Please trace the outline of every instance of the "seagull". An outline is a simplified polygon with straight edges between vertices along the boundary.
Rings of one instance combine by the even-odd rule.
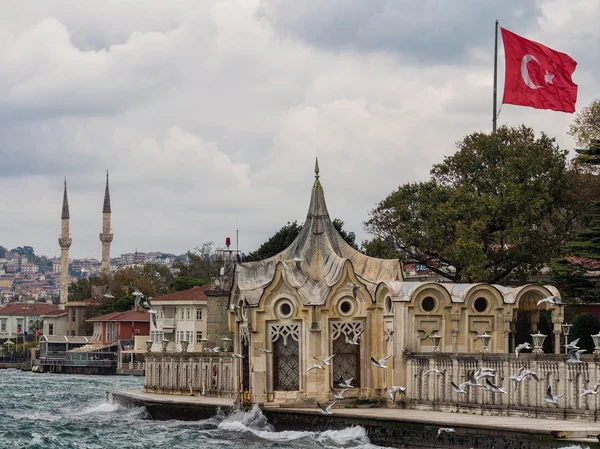
[[[330,366],[331,360],[335,355],[335,354],[333,355],[323,359],[320,359],[316,357],[314,357],[312,358],[318,361],[323,365],[326,366]]]
[[[422,373],[424,374],[421,375],[425,376],[431,373],[437,374],[438,375],[445,376],[446,372],[446,370],[441,371],[438,369],[429,369]]]
[[[260,351],[263,353],[268,354],[272,354],[272,351],[268,349],[264,348],[260,348]]]
[[[331,415],[332,413],[331,408],[335,405],[337,401],[333,402],[333,403],[326,407],[322,405],[317,402],[317,406],[320,408],[322,413],[326,415]]]
[[[481,367],[475,372],[473,376],[476,382],[480,379],[483,378],[495,377],[496,374],[496,370],[491,368]]]
[[[395,401],[395,399],[396,393],[400,392],[400,393],[405,395],[406,393],[406,387],[400,386],[392,386],[390,390],[389,391],[389,395],[393,404]]]
[[[330,390],[333,394],[334,395],[334,399],[339,400],[345,399],[343,395],[350,388],[346,388],[340,389],[342,390],[338,392],[336,391],[332,388],[330,388]]]
[[[459,394],[466,394],[467,392],[468,391],[464,388],[469,386],[469,382],[464,382],[457,386],[453,381],[450,381],[451,385],[456,393]]]
[[[134,291],[132,293],[133,296],[138,297],[142,297],[144,296],[142,292],[133,284],[131,284],[132,287]]]
[[[569,352],[574,349],[581,349],[577,345],[580,339],[581,338],[577,338],[577,339],[565,345],[563,345],[566,349],[567,352]]]
[[[362,335],[363,331],[362,331],[355,333],[354,338],[353,336],[350,340],[346,335],[346,341],[345,339],[346,344],[357,345],[359,345],[358,338]]]
[[[486,377],[486,387],[493,393],[501,393],[505,394],[507,393],[506,389],[498,386],[493,383],[488,379]]]
[[[233,358],[239,359],[244,358],[244,355],[235,353],[232,353],[231,356]]]
[[[234,304],[230,304],[228,308],[233,312],[234,312],[240,309],[240,307],[239,306]]]
[[[551,305],[561,305],[563,304],[560,298],[556,296],[551,296],[546,298],[545,298],[538,301],[537,304],[539,306],[545,303]]]
[[[564,396],[564,394],[558,395],[556,396],[552,395],[551,386],[549,385],[546,391],[544,402],[549,403],[558,404],[558,400]]]
[[[352,288],[352,293],[354,298],[356,299],[360,286],[354,283],[350,282],[348,282],[347,285],[348,287]]]
[[[584,349],[570,349],[568,353],[570,357],[570,358],[566,360],[566,363],[570,364],[574,364],[585,363],[579,359],[582,353],[588,351]]]
[[[104,298],[111,299],[115,299],[115,298],[111,293],[108,287],[107,287],[105,292],[103,296]]]
[[[376,360],[372,357],[371,358],[372,365],[378,368],[386,369],[387,367],[385,364],[386,361],[390,358],[391,358],[391,355],[389,355],[383,358],[378,361]]]
[[[318,364],[312,364],[307,370],[307,372],[309,372],[314,369],[318,369],[323,370],[326,368],[322,365]]]
[[[531,350],[532,349],[530,343],[526,342],[516,346],[515,350],[516,358],[519,358],[519,355],[521,351],[527,349],[527,350]]]
[[[455,433],[455,429],[451,428],[439,428],[438,430],[437,437],[440,438],[442,434],[446,433],[451,434]]]
[[[152,297],[147,297],[149,298],[145,298],[144,307],[144,308],[148,309],[154,328],[157,328],[157,317],[158,311],[152,306],[151,301]],[[136,295],[134,291],[134,293],[136,306],[135,305],[136,310],[138,310],[143,296]]]
[[[212,347],[212,352],[215,353],[219,353],[221,348],[219,347],[214,347],[213,349]]]
[[[598,384],[593,388],[595,389],[584,389],[582,393],[579,397],[581,398],[590,395],[598,395],[598,391],[600,387],[600,384]]]
[[[348,380],[344,380],[341,376],[338,382],[338,386],[341,388],[350,389],[350,388],[354,388],[351,384],[351,383],[353,380],[353,378],[349,378]]]

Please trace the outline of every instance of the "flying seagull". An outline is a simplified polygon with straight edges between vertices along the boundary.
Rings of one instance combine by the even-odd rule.
[[[307,370],[307,372],[309,372],[314,369],[323,370],[326,368],[322,365],[318,364],[312,364]]]
[[[431,373],[433,373],[437,375],[445,376],[446,372],[446,370],[441,371],[438,369],[429,369],[424,372],[423,371],[423,376],[425,376]]]
[[[564,394],[558,395],[556,396],[552,395],[551,387],[549,384],[547,389],[545,397],[544,402],[549,403],[558,404],[558,400],[564,396]]]
[[[530,343],[526,342],[516,346],[515,349],[516,358],[519,358],[519,355],[521,351],[526,350],[524,349],[530,350],[532,349]]]
[[[561,305],[563,304],[560,298],[556,296],[551,296],[546,298],[545,298],[538,301],[537,304],[539,306],[542,304],[557,305]]]
[[[330,366],[331,360],[335,355],[335,354],[333,355],[323,359],[320,359],[316,357],[314,357],[312,358],[318,361],[323,365],[326,366]]]
[[[360,332],[355,333],[353,337],[350,340],[346,335],[346,338],[345,343],[348,344],[355,345],[359,345],[358,339],[363,332],[364,331],[360,331]]]
[[[330,391],[333,393],[335,401],[336,400],[340,400],[345,399],[343,395],[350,388],[344,388],[342,389],[338,392],[332,388],[330,388]]]
[[[486,379],[486,387],[493,393],[501,393],[505,394],[507,393],[506,389],[498,386],[493,383],[487,378]]]
[[[331,408],[335,405],[337,401],[333,402],[333,403],[326,407],[322,405],[317,402],[317,406],[320,408],[322,413],[326,415],[331,415],[332,413]]]
[[[600,387],[600,384],[598,384],[592,389],[584,389],[581,395],[580,394],[580,398],[590,395],[598,395],[598,391]]]
[[[406,387],[400,386],[392,386],[389,391],[389,395],[393,404],[395,401],[395,399],[396,393],[400,392],[402,394],[406,394]]]
[[[383,358],[378,361],[371,356],[371,359],[372,365],[378,368],[386,369],[387,367],[385,364],[388,359],[391,358],[391,355],[389,355]]]
[[[104,298],[111,299],[115,299],[115,298],[111,293],[108,287],[107,287],[105,292],[103,296]]]
[[[231,356],[233,358],[239,359],[244,358],[244,355],[235,353],[232,353]]]
[[[476,381],[477,381],[482,378],[486,378],[495,377],[496,373],[495,369],[485,367],[481,367],[475,372],[473,376]]]
[[[353,378],[348,378],[350,379],[344,380],[341,376],[340,378],[337,385],[341,388],[345,388],[347,389],[354,388],[351,384],[353,380]]]
[[[568,353],[570,358],[566,359],[566,363],[570,364],[574,364],[585,363],[579,359],[582,353],[587,351],[584,349],[570,349]]]
[[[438,430],[437,437],[441,439],[441,435],[445,433],[449,434],[453,434],[455,433],[455,429],[451,428],[439,428]]]
[[[360,286],[354,283],[350,282],[348,282],[347,285],[348,287],[352,288],[352,293],[354,298],[356,299]]]
[[[574,349],[581,349],[577,345],[580,339],[581,338],[578,338],[565,345],[562,345],[566,348],[567,352],[569,352]]]
[[[260,351],[265,354],[272,354],[272,351],[268,349],[264,348],[260,348]]]
[[[454,391],[458,394],[466,394],[468,390],[464,389],[469,386],[469,382],[464,382],[457,386],[452,380],[451,383],[450,381],[451,385],[452,386]]]

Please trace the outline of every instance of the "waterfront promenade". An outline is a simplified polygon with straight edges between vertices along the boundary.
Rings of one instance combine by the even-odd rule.
[[[262,411],[276,431],[289,430],[301,430],[318,431],[356,426],[364,427],[372,443],[390,447],[469,448],[473,447],[503,449],[513,448],[530,449],[577,446],[599,449],[600,423],[594,422],[523,418],[515,416],[490,416],[390,408],[334,408],[332,416],[324,416],[318,408],[262,407]],[[192,420],[207,419],[217,413],[218,409],[225,410],[234,406],[234,401],[229,399],[155,394],[138,391],[118,391],[110,394],[115,402],[125,406],[145,406],[153,419],[177,419]],[[439,428],[452,428],[455,432],[442,432],[438,438]]]

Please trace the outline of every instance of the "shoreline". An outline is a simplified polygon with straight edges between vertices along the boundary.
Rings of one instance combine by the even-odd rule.
[[[292,408],[261,406],[261,411],[276,431],[291,430],[317,431],[342,429],[347,427],[358,426],[364,427],[371,443],[382,446],[395,447],[447,447],[461,449],[477,447],[493,447],[497,449],[539,449],[577,445],[594,449],[600,449],[600,423],[532,418],[523,418],[515,416],[489,416],[389,408],[335,408],[332,415],[323,415],[317,408]],[[127,407],[145,407],[152,419],[161,420],[173,419],[186,420],[199,420],[211,418],[222,408],[235,408],[235,403],[232,399],[154,394],[141,391],[121,391],[106,393],[117,404]],[[438,438],[439,428],[454,428],[454,433],[444,433]]]

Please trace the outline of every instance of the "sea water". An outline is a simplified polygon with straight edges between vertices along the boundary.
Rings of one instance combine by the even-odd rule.
[[[258,449],[271,448],[351,448],[374,449],[379,447],[370,443],[364,428],[356,426],[340,430],[331,430],[319,432],[301,431],[274,431],[258,408],[245,412],[233,410],[224,410],[208,420],[196,421],[155,421],[150,418],[144,408],[123,408],[107,399],[107,391],[132,390],[141,390],[143,386],[143,377],[51,374],[38,374],[10,369],[0,371],[0,448],[60,449],[67,448],[229,448],[233,449],[242,448]],[[418,448],[435,447],[431,442],[423,442]],[[583,449],[572,445],[570,449]]]
[[[258,408],[245,412],[226,409],[211,419],[199,421],[155,421],[150,418],[144,408],[129,409],[121,407],[107,399],[107,391],[130,390],[141,390],[143,386],[143,377],[52,374],[38,374],[9,369],[0,371],[0,448],[62,449],[68,448],[256,448],[378,448],[370,443],[365,431],[361,426],[321,432],[291,431],[275,432]]]

